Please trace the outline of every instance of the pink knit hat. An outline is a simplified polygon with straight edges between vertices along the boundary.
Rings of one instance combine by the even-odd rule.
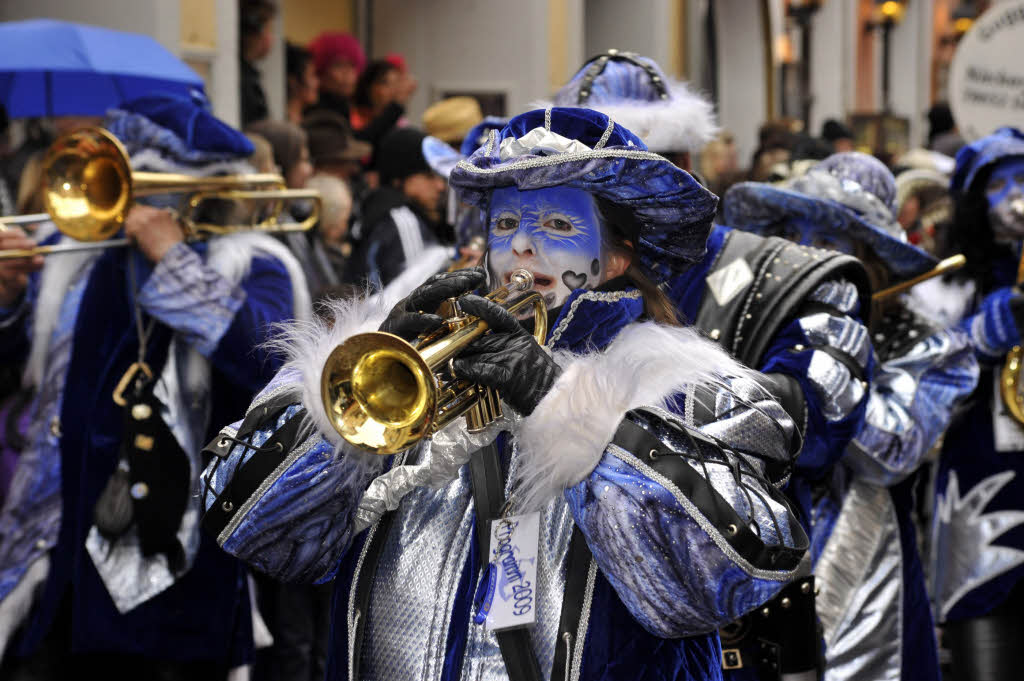
[[[337,32],[324,32],[317,36],[308,47],[312,55],[317,73],[321,74],[328,69],[331,64],[337,61],[347,61],[355,67],[361,73],[366,63],[366,56],[358,40],[352,34]]]

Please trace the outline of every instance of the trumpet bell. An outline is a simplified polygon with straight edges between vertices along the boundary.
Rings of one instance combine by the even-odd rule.
[[[388,455],[404,450],[431,432],[437,410],[437,391],[433,373],[417,350],[401,338],[384,332],[371,332],[352,336],[332,351],[327,360],[321,383],[322,399],[333,427],[350,443],[373,454]]]
[[[101,128],[85,128],[61,137],[49,150],[43,164],[45,208],[62,232],[76,240],[88,242],[104,241],[114,236],[120,229],[131,202],[132,177],[127,154],[121,144],[112,134]]]

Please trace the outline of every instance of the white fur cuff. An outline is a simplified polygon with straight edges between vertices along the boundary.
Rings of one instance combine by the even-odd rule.
[[[518,471],[516,485],[520,499],[517,510],[535,509],[589,475],[597,465],[626,412],[640,406],[663,406],[667,398],[697,384],[720,384],[723,377],[750,373],[717,345],[705,339],[692,329],[664,326],[649,322],[627,327],[604,351],[580,356],[556,352],[555,358],[563,368],[562,374],[531,415],[524,419],[518,433],[521,462]]]

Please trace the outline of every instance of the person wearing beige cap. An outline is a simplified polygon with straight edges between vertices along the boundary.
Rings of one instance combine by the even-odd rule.
[[[423,114],[423,126],[428,135],[435,137],[457,148],[472,129],[483,121],[483,116],[479,103],[473,96],[456,96],[439,101],[429,107]]]

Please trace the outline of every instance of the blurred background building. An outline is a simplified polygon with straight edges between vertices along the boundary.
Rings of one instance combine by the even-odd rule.
[[[349,31],[360,39],[369,57],[400,52],[420,83],[407,112],[415,121],[430,104],[453,94],[477,95],[485,114],[510,115],[547,96],[566,81],[587,57],[612,47],[653,57],[673,77],[686,79],[713,96],[723,128],[733,133],[739,157],[746,160],[758,146],[758,129],[765,120],[818,136],[828,118],[842,122],[854,133],[856,146],[894,154],[923,143],[928,133],[927,110],[946,98],[947,73],[955,44],[976,15],[999,0],[630,0],[399,0],[278,0],[272,51],[259,65],[272,118],[282,118],[285,104],[284,39],[304,46],[323,30]],[[239,122],[238,0],[4,0],[0,5],[0,22],[45,16],[149,34],[187,61],[205,80],[216,114],[230,122]]]

